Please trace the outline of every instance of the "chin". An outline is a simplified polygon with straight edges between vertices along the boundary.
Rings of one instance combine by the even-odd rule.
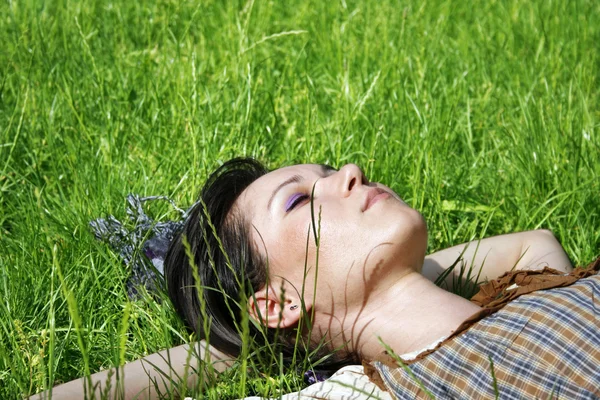
[[[411,260],[410,263],[421,263],[425,256],[427,248],[428,236],[427,224],[423,216],[417,211],[413,209],[408,209],[410,210],[396,226],[396,230],[393,234],[393,240],[390,241],[396,245],[394,251],[397,257],[401,257],[402,259]]]

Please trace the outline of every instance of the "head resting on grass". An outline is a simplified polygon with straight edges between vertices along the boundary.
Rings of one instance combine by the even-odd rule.
[[[216,170],[209,178],[200,195],[200,201],[191,212],[183,230],[172,243],[165,265],[169,294],[177,310],[191,328],[220,350],[235,356],[240,353],[242,346],[242,321],[247,315],[250,319],[248,336],[258,343],[275,343],[285,359],[313,351],[320,343],[323,350],[341,349],[342,359],[357,361],[361,351],[353,346],[361,335],[345,325],[347,315],[357,318],[368,302],[371,293],[385,288],[385,281],[419,268],[425,253],[428,234],[422,216],[403,202],[392,190],[378,183],[370,183],[357,165],[347,164],[340,169],[314,164],[297,165],[270,171],[253,159],[233,159]],[[303,339],[303,344],[298,346],[298,338]],[[400,258],[404,267],[398,268]]]

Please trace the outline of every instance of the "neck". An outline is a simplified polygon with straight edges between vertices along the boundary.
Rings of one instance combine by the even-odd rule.
[[[385,349],[381,342],[385,343],[398,355],[419,350],[439,339],[448,336],[468,317],[478,311],[479,307],[459,296],[441,289],[417,272],[409,272],[388,287],[372,291],[359,309],[348,310],[346,316],[336,328],[329,331],[333,343],[337,348],[345,343],[348,350],[360,355],[361,359],[368,360],[379,358]]]

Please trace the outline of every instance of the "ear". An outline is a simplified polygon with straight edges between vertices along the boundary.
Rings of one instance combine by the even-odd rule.
[[[302,315],[303,311],[302,303],[299,296],[295,293],[289,293],[282,288],[281,290],[274,290],[273,286],[268,285],[253,294],[248,300],[248,311],[251,317],[268,328],[288,328],[297,325]],[[304,304],[306,310],[310,309],[310,305]]]

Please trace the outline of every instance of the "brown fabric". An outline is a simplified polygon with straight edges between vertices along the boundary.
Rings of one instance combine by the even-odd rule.
[[[520,296],[534,291],[567,286],[582,278],[595,274],[600,266],[600,258],[585,268],[577,268],[568,274],[546,267],[542,270],[521,270],[508,272],[498,278],[480,286],[479,292],[472,297],[471,301],[482,307],[493,308],[503,305]],[[513,289],[509,289],[513,284],[518,286]]]
[[[365,375],[382,390],[386,391],[388,390],[381,376],[378,371],[371,362],[362,361],[362,363],[364,370]],[[387,358],[391,360],[391,356],[386,356],[386,361],[385,359],[386,364],[390,362]],[[397,364],[393,364],[392,366],[397,368]]]

